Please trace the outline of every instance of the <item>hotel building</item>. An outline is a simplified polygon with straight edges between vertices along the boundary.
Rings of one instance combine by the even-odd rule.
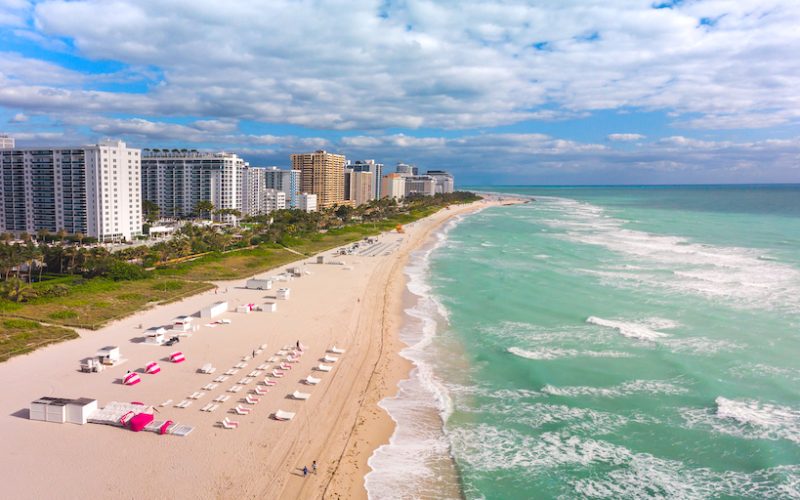
[[[317,204],[319,208],[326,208],[342,204],[344,200],[344,176],[345,156],[329,153],[321,149],[313,153],[297,154],[291,154],[292,169],[301,171],[301,192],[317,195]]]
[[[210,153],[182,150],[153,149],[144,151],[142,159],[142,198],[159,205],[163,217],[185,218],[192,215],[198,202],[203,201],[210,201],[216,209],[234,209],[244,212],[242,199],[244,190],[246,163],[235,154],[225,153]],[[232,222],[236,217],[229,215],[214,215],[214,220],[222,222]]]
[[[265,173],[265,187],[282,191],[286,194],[288,206],[292,208],[297,208],[299,201],[299,196],[301,192],[301,174],[300,170],[282,170],[277,167],[268,167],[264,169]]]
[[[436,192],[436,182],[434,178],[426,175],[405,176],[405,196],[412,194],[419,194],[427,196],[433,196]]]
[[[56,232],[62,229],[72,234],[80,233],[104,241],[129,241],[142,234],[142,219],[140,183],[141,166],[140,149],[129,148],[122,141],[104,141],[96,145],[64,148],[37,147],[33,148],[15,148],[12,139],[5,137],[7,147],[0,148],[0,232],[25,233],[33,234],[40,230]]]
[[[405,178],[403,175],[396,173],[391,173],[386,175],[382,179],[382,185],[381,190],[383,198],[389,198],[400,199],[405,196]]]
[[[428,170],[426,175],[427,175],[435,179],[436,183],[436,193],[454,193],[454,179],[453,175],[445,171],[439,170]]]
[[[352,163],[348,162],[348,166],[355,172],[371,172],[373,176],[373,186],[370,199],[381,199],[381,182],[383,175],[384,164],[376,163],[375,160],[369,159],[367,160],[358,160]]]

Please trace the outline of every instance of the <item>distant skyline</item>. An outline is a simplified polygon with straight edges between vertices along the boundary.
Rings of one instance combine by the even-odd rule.
[[[19,146],[85,144],[107,137],[123,139],[133,147],[178,147],[235,152],[256,166],[290,166],[289,154],[324,149],[355,159],[373,158],[391,167],[398,161],[455,173],[458,184],[612,184],[800,182],[800,4],[795,0],[575,0],[515,2],[462,1],[456,2],[406,1],[342,2],[283,0],[238,2],[126,0],[104,1],[52,1],[0,0],[0,132],[14,136]]]

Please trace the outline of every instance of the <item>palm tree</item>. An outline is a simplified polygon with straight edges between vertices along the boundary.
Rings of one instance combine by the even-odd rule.
[[[215,207],[211,201],[206,200],[202,200],[197,202],[194,208],[195,213],[202,218],[202,213],[206,213],[210,214],[214,211]]]
[[[68,234],[67,232],[64,228],[62,228],[58,230],[56,234],[60,241],[63,246],[64,237]]]
[[[79,245],[82,245],[82,242],[85,237],[85,235],[81,232],[76,232],[74,236],[78,241]]]
[[[50,232],[47,228],[42,228],[37,231],[37,239],[43,243],[50,234]]]

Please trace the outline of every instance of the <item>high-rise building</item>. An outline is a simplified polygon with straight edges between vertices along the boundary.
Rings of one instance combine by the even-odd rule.
[[[193,215],[198,202],[205,201],[211,202],[215,209],[232,209],[242,211],[243,207],[242,198],[246,163],[235,154],[225,153],[211,153],[183,150],[153,149],[144,151],[142,159],[142,198],[157,204],[160,208],[161,215],[167,217],[185,218]],[[218,221],[231,222],[236,219],[232,215],[215,215],[214,219]]]
[[[127,148],[125,142],[108,140],[95,145],[66,148],[0,148],[0,231],[33,234],[40,230],[56,232],[62,229],[72,234],[80,233],[104,241],[129,241],[142,233],[142,216],[140,183],[141,167],[140,149]]]
[[[391,173],[386,175],[382,179],[382,185],[381,190],[383,198],[389,198],[400,199],[405,196],[405,178],[403,175],[396,173]]]
[[[405,196],[412,194],[419,194],[427,196],[433,196],[436,192],[436,182],[433,177],[425,175],[414,175],[405,177]]]
[[[435,179],[436,183],[436,193],[450,193],[454,192],[454,179],[453,175],[445,171],[439,170],[428,170],[427,175]]]
[[[6,134],[0,134],[0,149],[11,149],[15,148],[15,142],[14,138]]]
[[[317,211],[317,194],[303,193],[298,197],[298,205],[297,209],[302,210],[306,212],[313,212]]]
[[[381,199],[381,182],[383,175],[384,164],[376,163],[375,160],[370,159],[368,160],[358,160],[352,163],[348,162],[348,166],[352,168],[356,172],[371,172],[373,175],[373,187],[371,195],[372,199]]]
[[[341,204],[344,200],[344,176],[345,156],[329,153],[321,149],[313,153],[297,154],[291,154],[292,170],[301,170],[301,193],[317,194],[317,203],[319,208],[327,208]]]
[[[418,175],[418,169],[416,166],[402,163],[398,163],[395,169],[396,173],[403,175]]]
[[[241,211],[243,215],[255,216],[265,213],[262,202],[264,201],[263,193],[266,188],[265,183],[265,169],[261,168],[250,167],[245,169],[243,173],[242,192],[241,196],[242,202],[242,206]]]
[[[373,174],[370,172],[352,172],[351,182],[350,197],[356,206],[362,205],[373,199],[374,185]]]
[[[286,193],[288,205],[292,208],[297,208],[299,201],[299,196],[301,192],[301,174],[300,170],[282,170],[275,166],[265,168],[265,184],[267,188],[276,189]]]

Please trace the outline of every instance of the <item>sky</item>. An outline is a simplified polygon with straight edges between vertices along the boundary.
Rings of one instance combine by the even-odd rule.
[[[477,1],[175,0],[0,0],[0,131],[16,138],[18,146],[79,145],[116,137],[138,148],[189,148],[237,153],[254,166],[289,166],[289,154],[324,149],[353,159],[374,159],[392,168],[397,162],[414,163],[421,169],[446,169],[455,174],[457,185],[744,183],[800,182],[800,0],[585,0]]]

